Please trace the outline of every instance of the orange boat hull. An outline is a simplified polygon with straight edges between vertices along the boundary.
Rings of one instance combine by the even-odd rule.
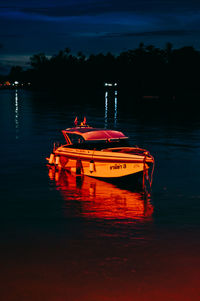
[[[54,159],[49,159],[49,163],[55,165],[60,169],[65,169],[72,173],[83,174],[91,177],[102,178],[114,178],[125,177],[134,174],[139,173],[149,168],[150,164],[154,162],[152,157],[148,157],[131,154],[127,153],[113,152],[106,150],[101,151],[80,149],[74,149],[61,146],[55,150],[54,155]]]

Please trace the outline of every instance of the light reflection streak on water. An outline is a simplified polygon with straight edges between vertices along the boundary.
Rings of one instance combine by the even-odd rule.
[[[20,138],[19,137],[18,132],[19,134],[19,111],[18,96],[18,92],[16,89],[15,94],[15,123],[16,139]]]
[[[117,127],[118,111],[118,100],[117,96],[118,94],[117,90],[113,91],[114,90],[110,90],[105,92],[105,128],[107,128],[108,124],[108,119],[114,120],[114,126]]]
[[[117,91],[115,91],[115,102],[114,115],[114,123],[116,127],[117,125]]]
[[[107,128],[108,118],[108,91],[106,91],[105,94],[105,128]]]
[[[76,215],[91,219],[114,220],[120,223],[126,224],[131,222],[132,223],[152,221],[153,208],[149,198],[145,198],[141,193],[119,188],[112,184],[93,178],[73,175],[66,171],[56,171],[54,167],[49,168],[49,177],[56,185],[56,189],[60,191],[62,197],[66,202],[66,208],[67,215]],[[73,201],[79,201],[76,210],[74,207],[77,203]]]

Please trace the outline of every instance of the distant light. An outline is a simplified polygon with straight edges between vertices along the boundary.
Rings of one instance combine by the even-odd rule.
[[[104,86],[110,86],[108,87],[117,86],[117,83],[105,83]]]
[[[20,83],[17,81],[15,81],[14,84],[17,85]]]

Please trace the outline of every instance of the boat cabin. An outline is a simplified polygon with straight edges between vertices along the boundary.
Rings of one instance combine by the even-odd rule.
[[[70,128],[62,131],[63,134],[67,143],[64,147],[69,147],[87,149],[95,149],[99,150],[107,148],[120,147],[130,146],[129,145],[129,139],[122,132],[111,130],[104,129],[100,129],[89,127],[77,127],[73,128]]]

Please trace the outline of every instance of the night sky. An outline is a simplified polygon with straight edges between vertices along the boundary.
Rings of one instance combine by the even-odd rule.
[[[0,73],[6,72],[9,65],[18,64],[25,66],[31,55],[42,52],[48,55],[56,54],[60,50],[64,50],[67,46],[75,54],[80,51],[87,55],[93,53],[106,52],[110,51],[114,54],[118,54],[122,51],[135,48],[142,42],[146,45],[152,44],[158,47],[164,48],[167,42],[171,42],[175,48],[188,45],[194,46],[196,49],[200,49],[200,1],[194,0],[134,0],[67,0],[24,0],[18,1],[10,0],[4,1],[0,0]]]

